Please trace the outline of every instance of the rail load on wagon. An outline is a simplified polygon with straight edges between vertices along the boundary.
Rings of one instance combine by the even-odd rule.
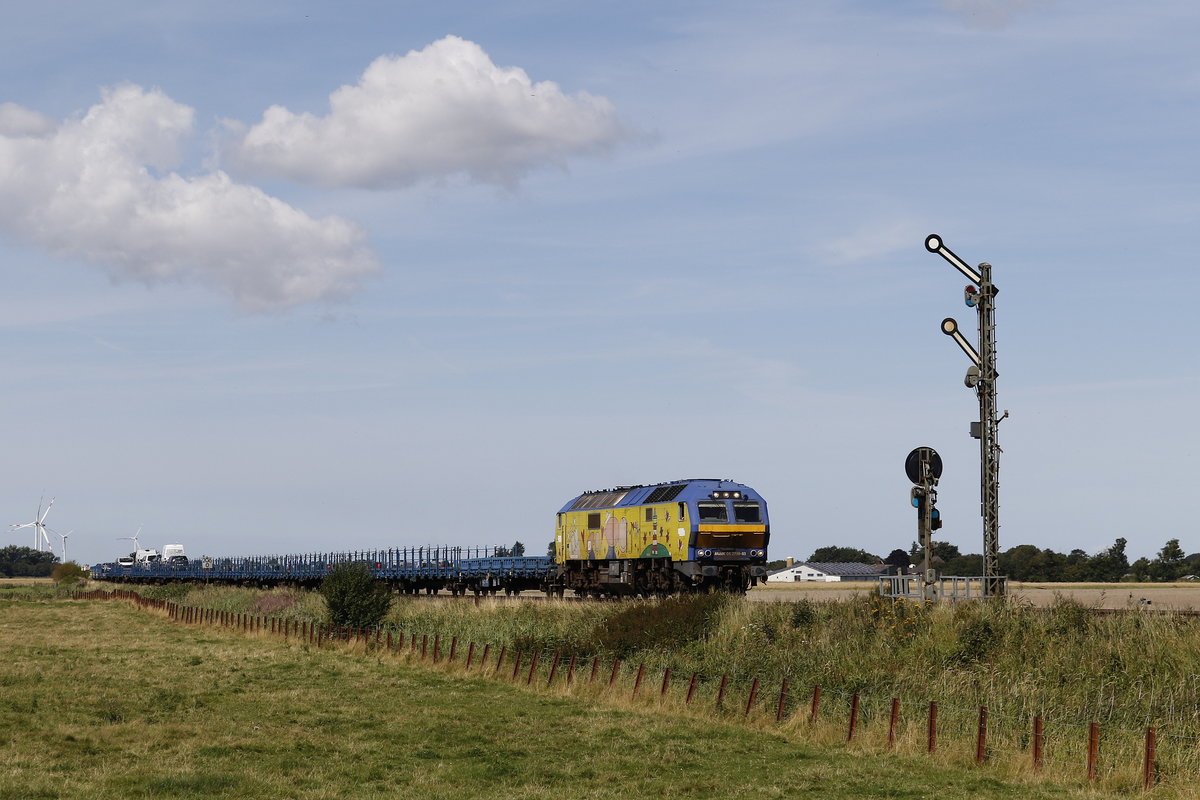
[[[758,492],[746,485],[720,479],[692,479],[649,485],[629,486],[586,492],[572,499],[556,514],[555,559],[559,571],[553,588],[559,592],[569,589],[584,596],[661,595],[700,591],[744,592],[766,576],[769,522],[766,502]]]

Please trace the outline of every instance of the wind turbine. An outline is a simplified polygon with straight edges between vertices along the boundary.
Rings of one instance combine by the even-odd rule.
[[[64,534],[55,531],[57,535],[59,535],[61,539],[62,553],[61,563],[65,564],[67,563],[66,546],[66,539],[75,531],[71,530]]]
[[[21,524],[14,524],[10,525],[10,530],[16,530],[29,527],[34,527],[34,549],[40,551],[44,542],[47,550],[52,552],[44,521],[54,503],[54,497],[46,507],[43,513],[41,506],[41,500],[39,500],[38,514],[34,521]]]
[[[140,525],[136,532],[133,536],[129,537],[119,537],[120,540],[129,540],[133,541],[135,548],[135,556],[136,558],[137,551],[140,550],[140,546],[138,538],[143,527]]]

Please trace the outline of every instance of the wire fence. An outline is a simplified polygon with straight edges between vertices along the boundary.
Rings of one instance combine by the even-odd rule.
[[[994,768],[1121,791],[1150,790],[1167,781],[1183,783],[1200,777],[1200,737],[1154,726],[1138,730],[1040,715],[995,714],[986,706],[969,707],[948,703],[834,690],[790,677],[775,679],[675,671],[671,666],[649,668],[646,664],[565,654],[561,651],[523,650],[504,643],[465,641],[433,631],[384,627],[365,629],[339,628],[280,616],[247,614],[146,598],[130,590],[73,592],[75,600],[125,600],[184,624],[222,627],[247,634],[268,635],[316,648],[335,648],[375,655],[386,654],[542,689],[599,692],[626,702],[672,708],[782,730],[816,744],[841,744],[863,754],[894,752],[925,755],[949,763]]]

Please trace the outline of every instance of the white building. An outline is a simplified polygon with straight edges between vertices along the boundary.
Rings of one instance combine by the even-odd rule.
[[[875,565],[853,562],[799,562],[767,575],[766,580],[772,583],[787,583],[803,581],[829,582],[846,581],[873,581],[886,572],[886,565],[880,564]]]

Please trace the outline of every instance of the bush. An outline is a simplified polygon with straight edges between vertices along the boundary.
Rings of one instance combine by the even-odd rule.
[[[64,563],[56,564],[53,568],[50,574],[52,580],[62,586],[67,586],[72,585],[88,578],[90,574],[74,561]]]
[[[141,596],[154,600],[181,603],[192,590],[192,586],[187,583],[180,582],[149,586],[139,587],[138,592]]]
[[[630,603],[597,626],[593,636],[600,648],[615,657],[622,658],[640,650],[670,649],[692,641],[707,638],[718,613],[730,599],[729,595],[721,594],[678,595],[656,603]]]
[[[336,627],[363,628],[374,628],[380,624],[390,609],[392,598],[390,590],[386,584],[376,581],[369,566],[363,562],[338,564],[322,582],[320,590],[328,609],[330,622]]]

